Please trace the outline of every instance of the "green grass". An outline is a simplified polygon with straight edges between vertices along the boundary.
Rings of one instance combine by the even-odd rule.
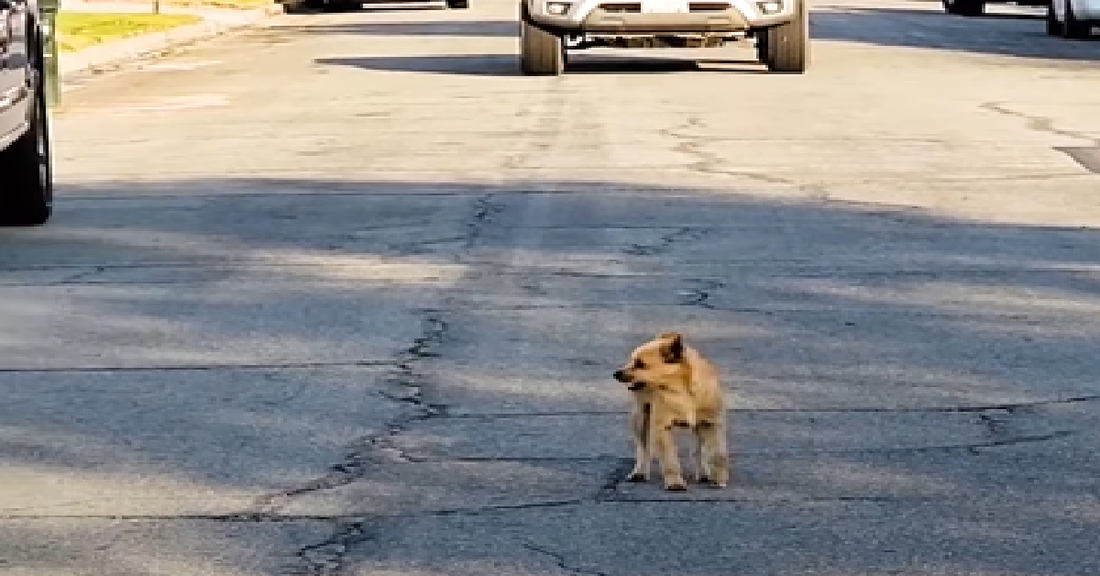
[[[271,5],[275,3],[274,0],[162,0],[164,5],[170,5],[194,7],[222,8],[227,9],[253,9]]]
[[[63,52],[74,52],[104,42],[145,34],[164,31],[181,26],[196,24],[202,21],[198,16],[189,15],[90,13],[60,12],[57,17],[56,25],[58,49]]]

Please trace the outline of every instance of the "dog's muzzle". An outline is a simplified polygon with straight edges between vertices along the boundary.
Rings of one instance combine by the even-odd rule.
[[[618,370],[614,372],[613,377],[618,381],[627,384],[627,389],[633,391],[638,391],[646,386],[643,382],[632,381],[627,375],[626,371],[622,370]]]

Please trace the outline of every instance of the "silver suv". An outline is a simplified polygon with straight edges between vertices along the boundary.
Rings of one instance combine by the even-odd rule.
[[[564,72],[569,50],[600,46],[623,47],[688,47],[721,45],[724,41],[755,37],[758,58],[772,72],[803,73],[809,64],[809,18],[807,0],[520,0],[520,59],[522,73],[529,75],[559,75]]]
[[[47,109],[44,92],[42,31],[35,0],[0,0],[0,225],[33,226],[45,223],[51,215],[52,190]]]

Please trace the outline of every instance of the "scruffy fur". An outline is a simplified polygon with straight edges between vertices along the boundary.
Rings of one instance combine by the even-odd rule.
[[[696,350],[683,342],[683,336],[675,332],[663,332],[655,339],[636,348],[625,365],[614,373],[614,378],[626,385],[633,399],[631,426],[635,448],[635,465],[626,480],[640,483],[648,479],[655,449],[660,464],[665,490],[680,491],[687,489],[680,464],[673,434],[676,427],[692,431],[695,441],[696,480],[717,487],[724,487],[729,483],[730,465],[726,439],[726,417],[724,393],[715,367]]]

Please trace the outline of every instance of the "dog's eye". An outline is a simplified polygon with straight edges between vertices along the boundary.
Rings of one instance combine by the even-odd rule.
[[[642,369],[646,368],[644,362],[639,359],[634,362],[634,366],[632,366],[636,369]]]

